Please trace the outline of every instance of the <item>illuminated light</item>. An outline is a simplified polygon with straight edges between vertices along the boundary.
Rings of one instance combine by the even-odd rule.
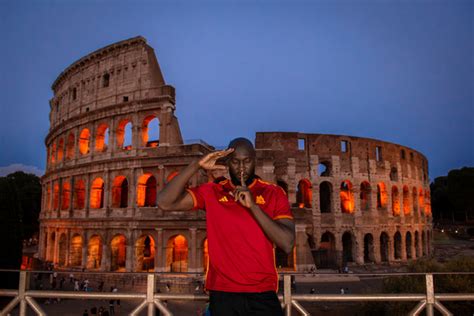
[[[411,214],[411,210],[409,194],[409,190],[407,186],[404,186],[403,189],[403,207],[404,215],[409,215]]]
[[[89,240],[87,254],[87,268],[90,269],[99,269],[101,264],[102,256],[103,245],[100,236],[96,235],[93,235]]]
[[[297,189],[297,202],[299,206],[299,208],[311,208],[312,206],[312,186],[311,182],[307,179],[303,179],[299,181]],[[300,205],[302,204],[303,206]]]
[[[90,208],[93,209],[98,209],[103,208],[104,187],[104,182],[102,178],[95,178],[93,182],[91,187],[90,200]]]
[[[84,209],[85,205],[85,199],[86,193],[85,188],[85,184],[84,180],[80,179],[79,179],[75,181],[74,186],[74,194],[73,198],[74,204],[74,209]]]
[[[70,184],[69,182],[63,182],[62,190],[61,195],[61,210],[67,210],[69,209],[71,193]]]
[[[157,117],[153,115],[150,115],[145,118],[142,124],[142,128],[141,133],[142,138],[143,146],[148,147],[158,147],[159,145],[159,122]],[[154,133],[156,137],[155,139],[150,140],[150,133]]]
[[[108,141],[109,137],[109,129],[107,124],[100,124],[97,129],[95,147],[95,151],[99,152],[103,152],[107,150]]]
[[[114,271],[125,272],[126,254],[126,239],[124,235],[117,235],[112,239],[111,244],[111,270]]]
[[[167,266],[170,267],[171,272],[187,272],[188,264],[188,244],[186,238],[182,235],[176,235],[178,236],[172,237],[168,240],[167,247]]]
[[[112,192],[112,207],[117,208],[124,208],[128,206],[128,182],[125,176],[118,176],[114,179],[113,183]]]
[[[83,241],[82,236],[78,235],[74,235],[71,239],[70,252],[70,256],[69,260],[71,266],[81,266],[82,264],[82,247]]]
[[[59,141],[58,145],[57,156],[57,162],[61,162],[63,160],[64,154],[64,140],[62,137]]]
[[[444,229],[442,229],[441,232],[444,233]]]
[[[56,162],[56,142],[53,142],[52,146],[51,144],[50,162],[53,164],[57,163]]]
[[[304,208],[304,203],[299,203],[298,207],[300,208]]]
[[[455,231],[456,235],[458,232],[457,228]]]
[[[59,208],[59,197],[60,199],[59,192],[59,185],[56,181],[53,186],[53,210],[58,210]]]
[[[393,216],[400,216],[400,203],[398,189],[396,186],[393,186],[392,189],[392,210]]]
[[[89,153],[89,145],[90,133],[88,129],[86,128],[81,131],[79,139],[79,152],[83,155],[85,155]]]
[[[73,133],[71,132],[68,136],[67,140],[66,149],[66,159],[69,160],[74,158],[75,139],[75,137]]]
[[[382,182],[381,182],[377,184],[377,208],[380,209],[385,209],[387,205],[388,198],[385,184]]]
[[[154,270],[155,250],[155,243],[153,238],[148,235],[144,235],[138,239],[135,245],[136,268],[137,272],[144,271]]]
[[[354,198],[352,190],[352,183],[348,180],[346,180],[341,183],[340,194],[341,209],[342,213],[352,214],[354,211]]]
[[[138,179],[137,188],[137,206],[142,207],[149,207],[156,206],[156,200],[157,192],[156,194],[157,185],[155,177],[151,173],[147,173],[143,175]]]

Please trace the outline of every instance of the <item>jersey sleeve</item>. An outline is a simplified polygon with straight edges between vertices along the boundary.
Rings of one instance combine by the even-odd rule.
[[[273,220],[284,219],[294,219],[289,203],[287,196],[281,187],[276,187],[275,193],[276,195],[276,205],[275,209],[273,213]]]
[[[205,200],[206,194],[209,189],[208,184],[204,184],[199,186],[191,188],[186,189],[186,190],[191,196],[193,200],[193,206],[192,210],[200,210],[198,209],[205,210],[206,205]]]

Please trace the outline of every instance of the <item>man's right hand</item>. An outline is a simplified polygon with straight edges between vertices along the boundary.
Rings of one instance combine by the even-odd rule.
[[[208,154],[202,158],[199,162],[199,166],[207,170],[214,170],[218,169],[221,170],[225,170],[227,166],[221,165],[217,165],[216,163],[218,159],[225,157],[234,151],[233,147],[228,149],[220,151],[216,151]]]

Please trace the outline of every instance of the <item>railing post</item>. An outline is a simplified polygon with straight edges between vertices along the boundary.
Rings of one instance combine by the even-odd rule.
[[[25,271],[20,271],[19,284],[19,295],[18,295],[20,299],[20,310],[19,315],[22,316],[26,316],[26,311],[27,303],[25,299],[25,294],[27,287],[27,272]]]
[[[291,301],[292,301],[291,294],[291,275],[287,274],[285,274],[284,277],[284,294],[283,299],[285,306],[285,315],[287,316],[291,316],[291,310],[292,306]]]
[[[426,274],[426,312],[427,316],[433,316],[434,314],[434,305],[435,301],[434,290],[433,275],[431,274]]]
[[[150,316],[155,316],[154,294],[155,288],[155,274],[151,273],[147,275],[147,293],[146,300],[148,307],[148,311],[147,315]]]

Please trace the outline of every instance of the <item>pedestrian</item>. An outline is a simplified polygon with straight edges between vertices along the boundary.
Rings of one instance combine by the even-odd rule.
[[[80,289],[79,281],[76,279],[74,282],[74,291],[79,291]]]
[[[69,280],[70,284],[73,284],[74,282],[74,277],[73,273],[70,273],[69,276]]]
[[[341,295],[344,295],[345,293],[345,291],[343,287],[341,287],[340,292]]]

